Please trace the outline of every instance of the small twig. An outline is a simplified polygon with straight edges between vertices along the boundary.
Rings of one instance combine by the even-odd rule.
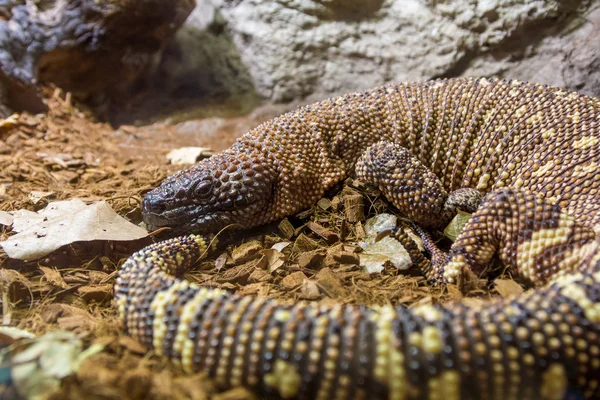
[[[2,311],[3,315],[2,320],[2,326],[6,326],[10,325],[11,320],[11,316],[12,314],[10,308],[10,304],[8,296],[8,293],[5,286],[3,284],[1,288],[2,296]]]

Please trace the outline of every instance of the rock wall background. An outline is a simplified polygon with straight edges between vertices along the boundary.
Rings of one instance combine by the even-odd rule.
[[[242,0],[197,0],[197,6],[173,42],[168,45],[156,68],[165,91],[179,96],[212,95],[236,96],[254,91],[268,102],[307,102],[392,81],[416,80],[447,76],[476,75],[507,77],[562,86],[600,96],[600,9],[598,1],[569,0]]]
[[[43,2],[24,0],[0,0],[0,117],[22,110],[34,112],[44,109],[39,97],[38,84],[53,83],[91,106],[99,118],[109,120],[115,124],[145,123],[171,116],[170,121],[247,113],[261,103],[294,105],[380,85],[392,81],[406,81],[465,75],[506,77],[561,86],[600,96],[600,0],[169,0],[129,0],[118,2],[107,0],[47,0]]]

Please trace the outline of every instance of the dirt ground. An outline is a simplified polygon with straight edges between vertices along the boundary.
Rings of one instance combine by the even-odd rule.
[[[142,128],[123,126],[115,130],[72,105],[69,95],[48,87],[46,94],[49,110],[47,115],[22,115],[0,126],[0,210],[9,211],[23,209],[38,211],[54,200],[80,198],[87,202],[106,200],[118,213],[134,223],[140,223],[139,208],[143,194],[180,167],[169,164],[165,156],[169,150],[182,146],[204,146],[218,151],[230,145],[235,138],[261,121],[283,111],[279,108],[262,108],[247,116],[187,122],[176,125],[156,124]],[[52,399],[165,399],[252,399],[252,394],[240,388],[218,392],[203,374],[185,376],[172,364],[153,355],[132,339],[122,334],[112,304],[112,288],[117,270],[126,257],[154,239],[148,238],[133,242],[76,243],[35,262],[12,261],[0,251],[0,286],[2,293],[2,324],[24,329],[37,335],[56,330],[72,331],[82,338],[86,347],[96,344],[105,346],[101,352],[85,360],[78,372],[65,378]],[[374,304],[392,303],[409,306],[416,303],[439,303],[463,298],[455,286],[442,289],[429,287],[417,273],[387,268],[380,274],[368,274],[359,268],[356,241],[362,237],[365,219],[389,208],[378,194],[341,186],[312,209],[300,215],[242,235],[238,243],[218,251],[188,276],[194,281],[251,295],[311,301]],[[465,301],[476,301],[499,296],[498,290],[472,292]],[[358,211],[349,212],[344,205],[352,195],[358,202]],[[10,228],[4,227],[0,234],[2,241],[11,235]],[[271,251],[272,245],[291,242],[281,250]]]

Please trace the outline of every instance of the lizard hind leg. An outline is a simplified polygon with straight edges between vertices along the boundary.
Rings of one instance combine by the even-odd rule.
[[[503,267],[535,286],[544,285],[555,277],[572,271],[579,263],[585,245],[594,241],[596,235],[592,228],[579,223],[559,206],[550,202],[540,194],[526,190],[510,188],[504,188],[490,192],[465,226],[463,230],[451,247],[447,260],[439,270],[444,282],[450,283],[459,282],[465,272],[469,271],[477,275],[482,275],[491,264],[492,258],[497,255]]]

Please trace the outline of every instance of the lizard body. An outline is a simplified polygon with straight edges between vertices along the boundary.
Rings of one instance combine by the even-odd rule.
[[[412,247],[411,258],[427,277],[436,283],[459,282],[466,269],[481,274],[494,258],[538,288],[515,298],[481,306],[460,305],[404,307],[325,306],[250,298],[203,287],[176,278],[207,249],[204,236],[190,235],[159,243],[137,252],[123,265],[115,289],[117,304],[127,332],[158,352],[180,362],[186,371],[207,370],[220,386],[245,385],[264,393],[289,398],[454,398],[561,399],[574,392],[585,398],[600,396],[600,249],[596,231],[600,231],[600,145],[600,100],[561,89],[517,81],[461,78],[417,83],[394,84],[315,103],[262,124],[242,137],[229,149],[169,178],[144,199],[144,218],[150,226],[169,226],[185,231],[209,233],[235,222],[250,228],[298,212],[317,202],[328,188],[350,175],[378,186],[384,195],[420,228],[439,229],[460,209],[476,212],[446,255],[431,248],[431,262]],[[410,246],[400,229],[394,235]]]

